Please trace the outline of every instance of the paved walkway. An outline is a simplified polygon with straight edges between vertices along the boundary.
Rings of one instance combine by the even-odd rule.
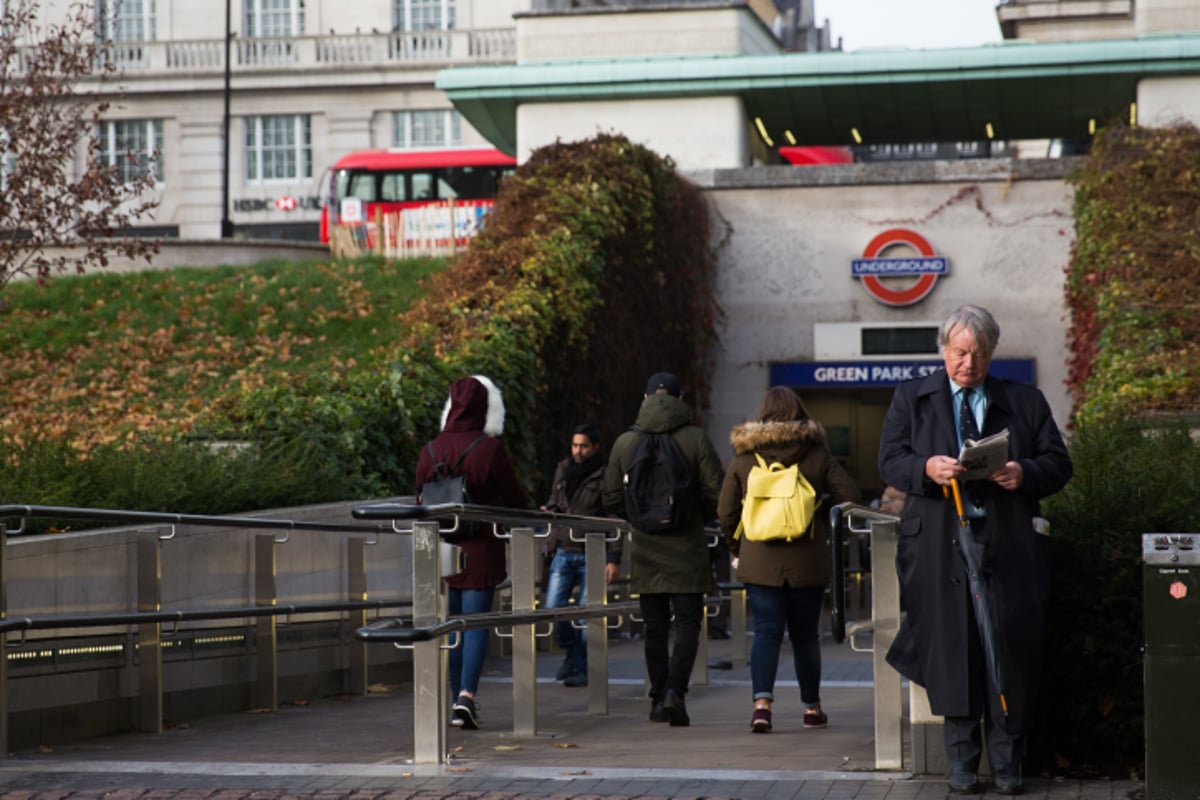
[[[559,657],[539,653],[538,735],[518,738],[511,733],[512,695],[507,659],[491,659],[479,696],[483,717],[480,731],[449,731],[450,765],[412,766],[412,687],[375,687],[367,697],[316,700],[308,704],[286,706],[273,713],[250,713],[199,719],[157,735],[126,734],[35,752],[19,752],[0,762],[0,798],[7,800],[265,800],[272,798],[383,800],[462,800],[634,798],[766,798],[784,800],[937,800],[948,796],[944,777],[874,771],[873,706],[869,657],[828,641],[824,649],[823,705],[831,720],[824,730],[802,728],[801,705],[788,658],[781,664],[773,733],[752,736],[749,668],[729,669],[730,642],[710,641],[708,684],[694,686],[687,699],[693,725],[679,728],[648,721],[642,676],[641,641],[621,639],[610,646],[610,714],[599,718],[588,715],[586,689],[564,687],[552,679]],[[1028,779],[1026,796],[1051,800],[1121,800],[1142,797],[1143,785],[1133,781]]]

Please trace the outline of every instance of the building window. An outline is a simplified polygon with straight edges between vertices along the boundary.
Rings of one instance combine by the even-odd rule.
[[[98,156],[106,166],[115,167],[120,178],[127,183],[139,180],[149,174],[158,182],[163,182],[163,124],[161,120],[113,120],[100,122],[98,132]]]
[[[396,29],[405,32],[416,32],[438,30],[450,30],[456,28],[455,0],[395,0],[395,9]]]
[[[247,37],[285,37],[302,35],[304,31],[304,0],[247,0],[246,9],[245,29]]]
[[[96,16],[101,34],[103,40],[121,43],[152,41],[156,39],[156,0],[97,0]]]
[[[246,181],[252,183],[262,183],[312,178],[311,120],[309,115],[273,115],[267,116],[247,117],[245,125],[245,147]]]
[[[400,148],[426,148],[459,146],[462,142],[462,125],[460,112],[453,110],[416,110],[395,112],[394,119],[393,146]]]

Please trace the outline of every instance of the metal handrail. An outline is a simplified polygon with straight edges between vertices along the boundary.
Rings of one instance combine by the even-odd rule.
[[[845,560],[843,548],[846,533],[861,535],[870,535],[870,521],[898,521],[898,516],[859,504],[847,502],[833,506],[830,510],[831,546],[831,574],[833,583],[832,590],[831,619],[832,635],[835,642],[841,644],[846,640],[845,586]],[[855,527],[856,522],[868,522],[866,527]]]
[[[262,529],[373,533],[386,532],[390,528],[380,525],[290,520],[237,516],[210,515],[51,506],[9,504],[0,506],[0,519],[28,518],[77,519],[133,523],[146,522],[165,524],[187,524]]]
[[[623,612],[637,610],[640,601],[631,600],[591,607],[584,605],[546,608],[523,612],[503,611],[466,615],[450,618],[429,626],[419,627],[399,627],[407,623],[411,625],[411,620],[396,619],[383,621],[359,628],[355,633],[356,638],[362,641],[403,643],[428,642],[454,632],[472,629],[534,624],[545,621],[589,619],[613,616],[615,612]]]
[[[68,628],[103,627],[113,625],[129,625],[242,618],[392,608],[411,605],[411,600],[379,600],[375,601],[348,601],[333,603],[295,604],[280,604],[269,606],[256,606],[234,607],[216,610],[185,610],[142,612],[120,612],[96,614],[64,615],[53,615],[41,617],[14,617],[0,620],[0,634],[12,631],[48,630]]]
[[[464,521],[488,522],[498,526],[515,527],[535,527],[554,525],[570,528],[585,528],[589,531],[625,533],[632,529],[626,520],[612,517],[595,517],[547,511],[518,509],[471,504],[451,503],[431,505],[391,503],[376,503],[352,508],[351,514],[355,519],[419,520],[428,519],[452,519]]]

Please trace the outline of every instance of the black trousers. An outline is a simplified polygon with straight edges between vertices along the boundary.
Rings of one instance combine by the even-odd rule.
[[[671,594],[670,593],[640,594],[639,600],[644,626],[644,652],[650,687],[650,697],[654,700],[662,700],[667,690],[673,690],[681,696],[686,695],[698,649],[704,609],[704,595],[700,593]]]

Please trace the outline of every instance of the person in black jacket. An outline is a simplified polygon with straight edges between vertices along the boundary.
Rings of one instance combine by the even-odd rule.
[[[604,516],[602,497],[605,462],[600,451],[599,430],[593,423],[583,423],[575,428],[572,437],[570,455],[557,465],[549,498],[542,510],[581,516]],[[571,529],[555,524],[551,529],[547,549],[551,559],[547,573],[545,608],[567,607],[574,592],[578,588],[578,604],[586,603],[586,570],[583,531],[577,531],[575,540],[571,538]],[[564,660],[555,677],[567,686],[587,686],[586,632],[576,629],[571,621],[563,620],[556,623],[556,641],[564,653]],[[621,545],[617,542],[607,546],[605,573],[606,584],[611,584],[617,577],[622,554]]]

